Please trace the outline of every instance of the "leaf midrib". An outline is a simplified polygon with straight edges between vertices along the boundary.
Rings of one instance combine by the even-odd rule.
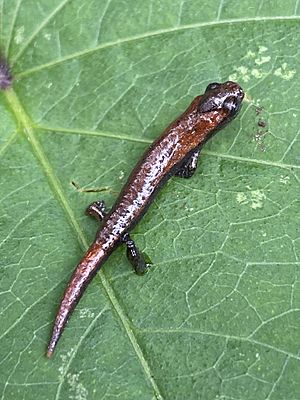
[[[23,128],[24,133],[32,146],[32,150],[39,162],[45,174],[51,189],[67,217],[67,218],[78,237],[80,245],[87,250],[88,244],[84,234],[77,221],[70,205],[65,196],[59,180],[55,174],[46,156],[40,143],[35,134],[33,124],[30,118],[26,113],[17,95],[13,89],[8,89],[5,94],[7,101],[11,108],[17,121]],[[157,399],[162,400],[163,398],[156,382],[153,377],[154,376],[132,329],[130,321],[121,306],[103,270],[100,270],[97,275],[100,279],[102,285],[111,304],[123,327],[138,358],[146,376],[152,387]]]

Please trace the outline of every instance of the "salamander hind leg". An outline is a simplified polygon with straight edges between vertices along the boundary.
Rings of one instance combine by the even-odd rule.
[[[143,254],[139,251],[134,242],[128,233],[127,233],[122,237],[122,241],[126,244],[127,248],[127,257],[130,262],[132,265],[135,271],[138,275],[143,275],[147,272],[151,266],[151,263],[146,261]]]
[[[126,245],[127,249],[127,257],[133,267],[135,271],[138,275],[142,275],[146,273],[152,264],[149,260],[145,260],[144,256],[138,249],[128,233],[126,233],[121,238],[122,242]],[[86,210],[86,214],[93,216],[99,221],[103,220],[106,214],[106,207],[104,201],[97,201],[92,203],[88,206]]]
[[[104,201],[97,201],[92,203],[87,207],[86,212],[86,214],[93,216],[100,221],[102,221],[104,218],[106,214],[106,207]]]
[[[199,156],[200,150],[201,149],[196,149],[190,156],[183,164],[178,170],[175,174],[177,176],[183,178],[187,178],[185,179],[192,177],[196,170]]]

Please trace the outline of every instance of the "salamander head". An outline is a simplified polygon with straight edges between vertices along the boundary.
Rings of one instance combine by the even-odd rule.
[[[236,117],[237,114],[240,109],[242,101],[244,97],[244,93],[242,88],[236,83],[231,81],[229,81],[222,83],[212,83],[208,85],[198,105],[198,112],[204,113],[214,111],[221,111],[225,112],[224,121],[223,119],[222,125],[226,124]]]

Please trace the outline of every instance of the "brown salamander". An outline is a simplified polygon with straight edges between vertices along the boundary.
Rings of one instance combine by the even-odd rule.
[[[205,142],[218,130],[228,124],[237,114],[240,109],[244,94],[242,88],[236,83],[229,81],[221,84],[215,83],[208,85],[203,95],[196,97],[186,111],[166,128],[162,135],[149,147],[133,170],[110,212],[106,214],[103,202],[94,202],[87,208],[87,213],[95,216],[102,221],[102,226],[98,231],[95,239],[73,273],[62,299],[55,321],[51,338],[48,346],[47,357],[51,356],[66,324],[71,314],[91,280],[115,248],[124,242],[127,247],[127,256],[138,274],[144,273],[148,267],[142,255],[137,248],[128,233],[136,224],[148,208],[158,190],[172,175],[187,178],[191,177],[195,172],[200,151]]]

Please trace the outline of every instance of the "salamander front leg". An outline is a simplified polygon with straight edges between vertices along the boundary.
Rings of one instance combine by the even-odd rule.
[[[142,275],[146,273],[150,267],[151,265],[152,264],[146,262],[144,257],[143,255],[138,249],[128,233],[127,233],[123,235],[122,241],[126,244],[127,248],[127,257],[130,262],[132,265],[135,271],[138,275]]]
[[[175,174],[177,176],[183,178],[188,178],[192,177],[196,170],[199,156],[200,150],[200,148],[199,148],[197,149],[196,149]]]

